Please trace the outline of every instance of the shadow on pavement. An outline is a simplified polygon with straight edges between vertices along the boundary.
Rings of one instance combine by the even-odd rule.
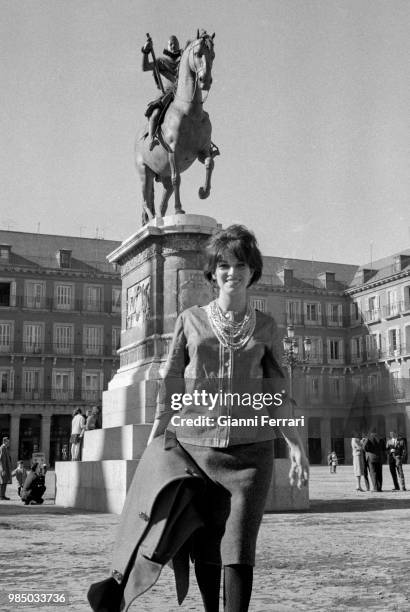
[[[94,511],[90,511],[82,509],[71,508],[62,506],[57,506],[52,503],[40,505],[25,505],[21,503],[15,503],[11,502],[0,506],[0,526],[2,517],[10,517],[20,515],[61,515],[65,516],[70,515],[99,514],[105,514],[103,513],[97,513]]]
[[[410,509],[410,498],[378,498],[379,493],[373,493],[374,497],[369,498],[347,499],[320,500],[310,499],[310,507],[305,513],[327,513],[350,512],[365,512],[381,510],[406,509]]]

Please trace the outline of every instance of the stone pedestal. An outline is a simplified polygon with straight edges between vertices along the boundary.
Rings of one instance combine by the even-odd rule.
[[[203,276],[203,248],[208,238],[219,226],[213,218],[199,215],[175,215],[153,220],[125,241],[107,259],[121,267],[122,299],[120,367],[103,394],[103,429],[85,432],[82,462],[57,462],[56,467],[57,486],[56,503],[92,510],[120,512],[134,471],[144,449],[153,421],[161,367],[166,359],[177,316],[181,311],[195,304],[204,305],[212,299],[212,289]],[[277,460],[272,491],[268,509],[277,510],[302,508],[308,505],[306,493],[299,495],[292,492]],[[286,473],[290,463],[286,462]]]

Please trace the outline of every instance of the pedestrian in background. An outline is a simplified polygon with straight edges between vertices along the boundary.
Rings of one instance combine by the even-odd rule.
[[[15,470],[13,470],[12,475],[16,478],[18,485],[17,491],[20,498],[22,488],[27,477],[27,472],[24,466],[24,462],[20,459],[17,463],[17,466]]]
[[[378,434],[374,427],[364,441],[364,449],[366,454],[366,458],[368,463],[373,492],[382,492],[382,480],[383,482],[382,468],[385,451],[385,444],[383,439]]]
[[[8,437],[3,437],[2,444],[0,447],[0,500],[10,500],[10,498],[6,496],[6,490],[7,484],[12,484],[12,468],[11,459],[9,451],[9,446],[10,442]]]
[[[357,481],[356,492],[364,491],[361,487],[361,477],[364,476],[364,456],[363,448],[360,437],[357,432],[354,432],[354,437],[352,437],[351,442],[352,449],[353,467],[354,475]]]
[[[86,423],[85,419],[80,408],[76,408],[73,413],[70,442],[71,446],[71,461],[80,461],[80,450]]]
[[[98,407],[94,406],[94,407],[87,410],[86,417],[86,421],[85,430],[91,430],[98,429],[100,428],[99,421],[99,411]]]
[[[405,438],[399,434],[398,437],[395,431],[391,431],[389,435],[390,436],[386,444],[386,448],[388,455],[388,463],[394,486],[393,491],[399,490],[399,485],[398,478],[400,479],[400,483],[402,491],[406,491],[405,480],[403,469],[403,464],[407,459],[407,444]]]
[[[362,448],[363,466],[363,476],[366,488],[366,492],[370,490],[369,471],[369,467],[365,451],[364,452],[365,435],[362,431],[361,433],[361,444]]]
[[[338,463],[338,459],[337,455],[335,451],[332,451],[331,456],[331,473],[336,473]]]
[[[21,498],[25,505],[30,505],[41,504],[44,502],[43,495],[46,489],[46,487],[44,483],[45,479],[38,462],[34,462],[32,465],[21,491]]]
[[[329,472],[332,473],[332,452],[329,452],[327,456],[327,463],[329,467]]]

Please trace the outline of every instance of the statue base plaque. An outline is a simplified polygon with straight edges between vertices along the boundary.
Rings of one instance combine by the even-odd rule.
[[[176,319],[181,311],[195,304],[204,305],[213,298],[212,290],[203,275],[203,248],[208,238],[219,226],[214,219],[200,215],[183,214],[154,219],[125,241],[107,259],[121,267],[122,297],[120,367],[103,394],[103,429],[85,432],[81,462],[56,462],[56,504],[92,510],[120,513],[135,469],[144,450],[154,417],[156,398],[160,377],[160,368],[165,362]],[[294,510],[308,507],[308,491],[291,490],[287,477],[290,461],[277,459],[274,466],[274,476],[266,510]]]

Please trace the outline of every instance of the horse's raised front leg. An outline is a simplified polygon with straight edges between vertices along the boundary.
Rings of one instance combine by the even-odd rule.
[[[168,205],[168,202],[173,191],[173,187],[172,182],[170,177],[162,177],[162,184],[164,189],[163,191],[160,208],[160,213],[161,217],[164,217],[166,213]]]
[[[211,189],[211,180],[212,174],[214,167],[214,162],[213,155],[211,154],[205,157],[204,163],[206,172],[205,179],[205,184],[199,188],[198,194],[200,199],[205,199],[209,196]]]
[[[168,156],[170,166],[171,170],[171,178],[172,186],[174,191],[175,205],[175,214],[185,214],[182,208],[180,197],[180,182],[181,182],[179,169],[174,151],[169,151]]]

